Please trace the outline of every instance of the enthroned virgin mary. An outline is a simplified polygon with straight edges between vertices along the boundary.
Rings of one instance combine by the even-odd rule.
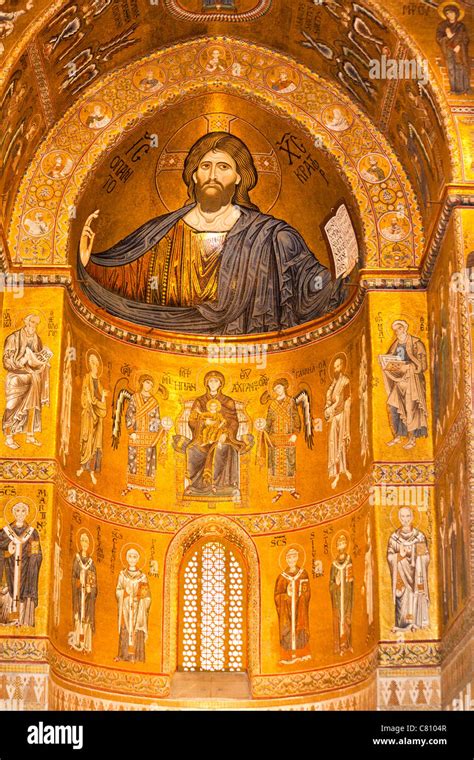
[[[226,132],[212,132],[200,138],[191,148],[184,163],[183,180],[188,187],[189,203],[176,211],[152,219],[107,250],[99,253],[91,253],[95,234],[90,225],[100,212],[91,213],[84,226],[80,242],[79,278],[86,293],[92,301],[110,313],[127,321],[166,330],[206,334],[234,335],[283,330],[320,316],[337,308],[346,296],[345,282],[353,264],[338,278],[333,281],[330,271],[320,263],[297,231],[285,222],[263,213],[250,201],[249,193],[257,185],[258,175],[250,151],[242,140]]]

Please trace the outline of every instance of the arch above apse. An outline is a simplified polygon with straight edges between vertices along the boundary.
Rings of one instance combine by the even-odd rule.
[[[280,54],[262,47],[221,37],[212,37],[185,43],[158,52],[111,74],[84,94],[50,132],[36,154],[24,178],[13,213],[8,237],[10,251],[24,266],[51,267],[68,266],[68,246],[72,225],[70,209],[78,205],[87,179],[104,156],[119,143],[122,137],[142,120],[171,105],[185,103],[187,98],[221,91],[242,97],[297,124],[313,138],[321,137],[325,151],[332,159],[350,189],[364,227],[365,267],[372,270],[409,270],[414,274],[421,260],[424,240],[421,218],[413,189],[401,164],[385,138],[349,99],[333,86],[301,65]],[[360,172],[360,161],[371,152],[383,156],[390,168],[386,183],[388,202],[381,201],[380,186],[364,179]],[[395,209],[408,220],[409,233],[403,241],[402,253],[381,234],[381,219]],[[134,76],[140,68],[156,65],[165,77],[163,87],[153,95],[141,92],[134,84]],[[67,152],[72,163],[68,176],[52,181],[44,174],[44,156],[59,149]],[[110,122],[100,130],[89,129],[80,118],[88,103],[104,102],[110,111]],[[218,44],[225,52],[229,66],[217,76],[207,73],[201,62],[207,51]],[[285,67],[296,84],[294,91],[283,95],[272,90],[268,82],[269,70]],[[34,208],[41,208],[49,221],[47,233],[35,239],[24,227],[25,217]],[[330,129],[324,115],[325,109],[336,106],[343,108],[351,126],[341,133]],[[180,78],[175,74],[181,64]]]
[[[439,82],[439,70],[435,68],[436,58],[432,59],[425,54],[421,46],[396,18],[391,14],[379,0],[364,0],[365,5],[374,10],[382,19],[386,25],[396,33],[400,41],[411,55],[418,60],[423,60],[427,62],[429,71],[429,85],[434,96],[434,104],[439,110],[439,116],[443,127],[452,169],[456,176],[460,175],[461,167],[460,145],[456,137],[454,119],[448,103],[447,96]],[[349,3],[353,3],[357,0],[349,0]]]
[[[23,77],[35,87],[33,100],[38,106],[33,118],[43,120],[41,130],[33,138],[19,142],[16,156],[11,153],[6,162],[4,175],[9,177],[5,187],[0,184],[0,194],[4,199],[4,216],[9,217],[25,168],[33,158],[40,139],[60,120],[74,102],[75,95],[68,96],[60,80],[64,73],[63,48],[59,49],[60,58],[45,53],[43,48],[53,33],[51,28],[71,6],[80,25],[81,49],[90,48],[93,52],[103,42],[107,43],[115,33],[111,6],[104,5],[97,15],[86,17],[87,4],[76,8],[65,0],[57,0],[38,14],[19,36],[13,35],[5,39],[7,50],[0,72],[0,102],[9,90],[15,69],[23,58],[27,69]],[[102,79],[131,60],[145,57],[152,51],[174,45],[177,37],[181,41],[193,39],[197,33],[205,35],[210,23],[214,33],[235,34],[253,44],[260,44],[262,40],[319,73],[328,83],[338,83],[336,71],[324,65],[324,59],[303,48],[297,32],[289,36],[287,0],[269,0],[264,16],[253,16],[244,23],[235,23],[228,20],[214,21],[178,20],[163,6],[143,5],[138,19],[140,33],[138,43],[120,49],[120,55],[111,57],[98,65],[98,76]],[[365,12],[374,12],[388,31],[395,55],[426,60],[430,67],[429,98],[425,100],[434,135],[438,134],[437,146],[446,146],[446,155],[439,159],[445,168],[431,186],[432,201],[427,206],[424,219],[430,232],[438,222],[437,203],[441,198],[445,181],[459,181],[463,176],[460,139],[456,120],[451,111],[440,78],[435,54],[423,43],[414,41],[415,29],[409,26],[410,16],[403,17],[403,23],[374,0],[338,0],[337,6],[341,14],[352,15],[352,31],[356,10],[366,20]],[[375,119],[381,114],[390,114],[394,101],[384,96],[384,88],[379,88],[372,100],[360,89],[359,107]],[[387,134],[407,171],[412,176],[411,158],[403,143],[407,139],[396,132],[393,120],[390,125],[384,115],[380,124],[380,132]],[[8,110],[4,128],[13,135],[28,113],[24,105],[22,110]],[[340,37],[339,30],[329,32],[328,40],[333,49]],[[238,0],[242,7],[260,6],[259,0]],[[188,4],[188,0],[169,0],[177,5]],[[416,191],[420,199],[424,190],[416,184]],[[2,255],[3,265],[8,268],[8,260]],[[406,92],[401,100],[408,103]],[[157,12],[161,23],[156,24]],[[0,240],[0,256],[3,247]]]
[[[123,51],[119,66],[147,55],[160,45],[171,46],[174,41],[169,32],[173,25],[156,25],[156,13],[162,11],[167,19],[180,22],[180,42],[198,33],[209,31],[213,34],[231,30],[253,42],[260,40],[267,24],[267,17],[272,23],[272,38],[279,49],[298,60],[302,60],[290,46],[286,26],[274,23],[282,13],[287,17],[287,0],[239,0],[239,4],[244,6],[234,13],[226,13],[210,11],[190,13],[186,8],[190,0],[166,0],[162,4],[143,9],[139,19],[144,27],[138,48],[131,46]],[[0,87],[5,83],[12,68],[31,43],[41,45],[41,35],[70,4],[68,0],[58,0],[48,4],[16,39],[15,34],[5,40],[7,51],[0,75]],[[341,17],[354,9],[364,14],[373,13],[394,36],[398,45],[403,45],[410,54],[428,59],[421,47],[398,19],[383,7],[383,3],[367,0],[357,3],[353,0],[337,0],[333,15],[338,11]],[[106,4],[92,16],[82,17],[86,10],[86,6],[76,9],[76,15],[81,25],[82,33],[87,45],[90,36],[101,39],[104,31],[111,26],[110,9]],[[430,80],[437,108],[441,110],[446,129],[452,121],[444,93],[433,75]],[[101,75],[109,73],[118,67],[112,57],[105,68],[101,69]],[[54,89],[51,71],[47,67],[44,73],[49,85]],[[451,146],[454,160],[457,147],[454,142]],[[61,116],[66,108],[60,107],[57,117]],[[254,28],[258,31],[258,37],[251,36]],[[435,72],[433,61],[429,61],[430,69]],[[152,20],[146,13],[155,13]],[[329,80],[332,74],[325,74]]]
[[[260,645],[261,611],[260,572],[258,554],[255,544],[246,531],[231,518],[218,515],[199,517],[186,524],[173,538],[168,547],[164,563],[163,631],[163,673],[172,674],[176,669],[178,646],[177,628],[178,608],[177,604],[179,575],[181,563],[190,548],[197,542],[207,537],[218,540],[219,536],[239,548],[247,564],[248,576],[247,624],[248,634],[248,671],[250,678],[261,673],[261,650]]]

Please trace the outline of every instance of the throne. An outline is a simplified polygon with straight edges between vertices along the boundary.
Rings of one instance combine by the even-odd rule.
[[[203,0],[203,4],[202,7],[203,11],[207,11],[211,10],[218,11],[222,10],[229,11],[233,11],[237,10],[235,0]]]
[[[172,443],[176,458],[176,465],[175,469],[177,501],[180,506],[188,506],[198,502],[208,504],[209,509],[216,509],[218,504],[232,504],[239,507],[249,507],[249,474],[250,452],[255,440],[250,432],[252,426],[252,422],[246,410],[247,402],[235,401],[236,411],[239,424],[236,439],[244,444],[237,459],[238,463],[238,484],[236,488],[230,488],[225,492],[219,492],[215,494],[205,493],[190,493],[186,491],[188,484],[186,480],[186,449],[193,436],[189,423],[190,414],[195,399],[182,401],[182,410],[176,421],[175,426],[177,433],[173,438]]]

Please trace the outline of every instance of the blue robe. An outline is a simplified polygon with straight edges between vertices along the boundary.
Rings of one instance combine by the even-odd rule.
[[[78,261],[78,275],[84,291],[93,302],[111,314],[126,321],[165,330],[194,333],[234,335],[283,330],[313,319],[332,311],[342,304],[346,295],[345,279],[332,280],[330,271],[319,262],[296,230],[283,221],[249,208],[240,207],[241,216],[226,236],[220,263],[217,300],[188,307],[166,306],[131,300],[109,290],[97,282]],[[134,262],[153,248],[168,232],[171,228],[193,208],[193,204],[149,221],[106,251],[91,255],[91,264],[106,267],[118,267]],[[319,276],[321,281],[315,286],[315,278]]]

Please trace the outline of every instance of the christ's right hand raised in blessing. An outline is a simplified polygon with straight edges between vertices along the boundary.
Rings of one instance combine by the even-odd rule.
[[[92,230],[91,225],[92,221],[97,218],[99,214],[99,210],[97,210],[89,215],[82,230],[79,247],[81,261],[84,267],[86,267],[89,261],[95,236],[96,233]]]

